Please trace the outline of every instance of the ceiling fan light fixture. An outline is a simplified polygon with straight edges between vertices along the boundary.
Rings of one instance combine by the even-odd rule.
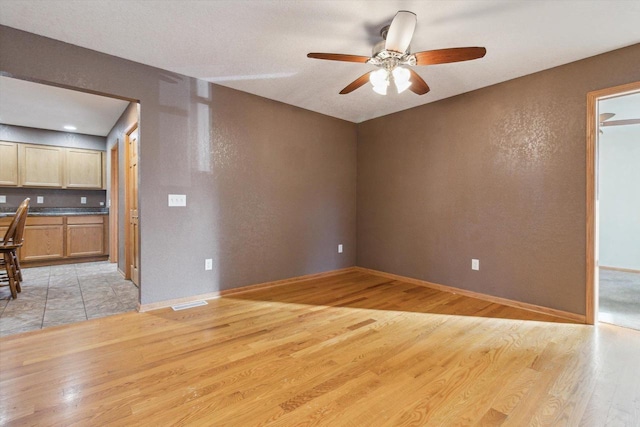
[[[390,24],[384,27],[380,33],[383,40],[374,45],[371,58],[359,55],[328,53],[308,53],[307,57],[317,59],[348,62],[364,63],[380,69],[365,73],[349,84],[338,93],[342,95],[348,94],[361,87],[369,80],[375,92],[383,95],[387,93],[389,86],[396,87],[394,92],[401,93],[408,89],[418,95],[424,95],[431,90],[422,77],[410,67],[452,63],[477,59],[484,57],[487,49],[483,47],[458,47],[415,52],[411,53],[411,44],[417,21],[416,13],[400,9]]]
[[[389,84],[389,74],[385,69],[380,69],[370,73],[370,81],[373,86],[373,90],[377,93],[382,95],[386,95]]]
[[[408,69],[401,67],[396,67],[392,72],[393,77],[396,88],[398,93],[402,93],[411,86],[410,78],[411,76],[410,72]]]
[[[381,95],[386,95],[387,93],[387,85],[374,85],[373,88],[374,92],[375,92]]]

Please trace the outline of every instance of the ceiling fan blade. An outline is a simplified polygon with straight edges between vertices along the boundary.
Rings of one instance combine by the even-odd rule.
[[[407,11],[398,11],[391,23],[387,33],[385,47],[386,50],[402,53],[405,53],[408,49],[414,33],[417,21],[417,17],[414,13]]]
[[[431,65],[448,63],[464,61],[476,59],[484,57],[486,53],[486,49],[483,47],[464,47],[460,48],[452,48],[426,51],[414,53],[416,60],[416,65]]]
[[[351,62],[365,63],[371,58],[364,56],[344,54],[323,53],[308,53],[307,56],[309,58],[329,60]]]
[[[361,76],[345,87],[345,88],[340,91],[340,94],[347,94],[359,88],[368,82],[371,71],[370,71]]]
[[[599,122],[601,123],[605,121],[610,119],[615,116],[615,113],[601,113],[599,116]]]
[[[423,95],[430,91],[430,89],[426,82],[413,70],[409,69],[411,76],[411,85],[409,88],[411,91],[419,95]]]
[[[627,125],[640,124],[640,119],[623,119],[625,120],[621,120],[609,121],[601,122],[600,126],[604,127],[607,126],[618,126]]]

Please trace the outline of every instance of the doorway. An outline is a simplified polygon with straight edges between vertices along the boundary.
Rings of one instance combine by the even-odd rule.
[[[17,299],[13,299],[4,288],[0,288],[0,302],[4,308],[0,314],[0,336],[65,324],[136,310],[140,299],[139,288],[124,278],[124,232],[126,221],[124,190],[125,186],[125,133],[133,123],[139,123],[139,104],[136,100],[51,85],[46,82],[27,81],[0,75],[3,92],[0,102],[4,111],[12,112],[2,117],[3,140],[11,142],[11,146],[28,143],[91,152],[101,152],[101,186],[81,189],[48,188],[39,212],[30,212],[38,224],[45,218],[54,222],[61,238],[54,240],[55,246],[39,245],[47,255],[36,263],[22,262],[24,285]],[[67,258],[65,247],[68,235],[65,229],[68,219],[79,214],[83,217],[100,218],[101,225],[109,225],[109,229],[98,235],[85,236],[86,242],[95,245],[102,241],[100,261],[79,255],[72,260]],[[10,186],[4,185],[3,193],[7,193],[7,207],[11,208],[27,197],[35,200],[46,189]],[[120,266],[107,260],[107,254],[110,261],[119,260]],[[80,117],[84,118],[79,122],[74,121]],[[105,235],[114,236],[106,240]]]
[[[640,229],[640,173],[638,165],[640,156],[640,81],[629,84],[588,93],[587,101],[587,240],[587,258],[586,315],[587,323],[594,324],[599,321],[640,330]]]

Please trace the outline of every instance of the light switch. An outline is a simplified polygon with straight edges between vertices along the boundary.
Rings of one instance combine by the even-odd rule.
[[[81,197],[80,203],[82,204],[86,204],[87,202],[86,197]]]
[[[343,253],[343,246],[344,245],[340,244],[338,246],[338,253]]]
[[[37,198],[36,202],[39,204],[45,203],[44,202],[44,197],[42,196],[37,196]]]
[[[0,203],[6,203],[6,196],[4,195],[0,195]]]
[[[169,194],[168,197],[168,206],[173,207],[182,207],[186,206],[186,195]]]

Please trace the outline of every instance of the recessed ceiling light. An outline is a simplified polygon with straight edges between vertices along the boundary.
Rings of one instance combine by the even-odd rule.
[[[70,125],[66,125],[62,127],[66,130],[68,130],[73,131],[78,129],[74,126]]]

